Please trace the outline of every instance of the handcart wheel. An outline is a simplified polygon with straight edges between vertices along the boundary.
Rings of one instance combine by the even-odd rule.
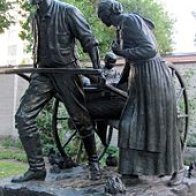
[[[173,81],[176,95],[177,116],[177,123],[178,129],[180,133],[181,141],[181,145],[183,151],[186,145],[186,142],[188,131],[189,118],[188,101],[187,93],[184,82],[180,74],[173,66],[169,65],[169,67],[171,71]]]
[[[66,133],[66,135],[64,132],[64,129],[68,130],[67,129],[67,123],[68,117],[67,113],[63,110],[61,112],[60,107],[61,102],[57,99],[54,99],[54,101],[52,111],[53,115],[52,116],[52,127],[54,139],[56,144],[57,148],[59,151],[62,157],[68,157],[68,155],[66,151],[64,149],[70,142],[75,135],[76,135],[76,131],[72,131],[71,133],[69,129]]]
[[[84,150],[82,143],[82,141],[79,136],[76,129],[70,129],[70,126],[67,126],[70,124],[69,119],[69,117],[63,104],[59,99],[55,99],[53,105],[53,109],[52,126],[54,139],[56,144],[57,148],[62,156],[63,157],[71,157],[77,164],[81,162],[82,159],[85,159],[85,155]],[[98,152],[99,160],[103,157],[109,145],[112,135],[113,128],[114,127],[110,126],[109,127],[106,134],[106,143],[104,146],[101,142],[98,136],[96,134],[96,140]]]

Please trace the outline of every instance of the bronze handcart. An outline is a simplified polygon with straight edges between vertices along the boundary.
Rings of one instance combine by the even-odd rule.
[[[180,132],[181,138],[181,144],[183,150],[185,148],[188,130],[189,115],[188,106],[188,102],[187,91],[183,80],[179,72],[174,67],[170,65],[169,67],[171,72],[174,84],[176,96],[177,115],[178,119],[178,128]],[[69,121],[69,117],[62,111],[61,102],[59,99],[54,99],[53,110],[52,126],[54,138],[58,149],[62,156],[67,156],[69,153],[69,145],[74,145],[74,138],[79,137],[76,130],[71,130],[67,132],[67,137],[61,135],[61,131],[63,130],[63,123],[65,127],[66,125],[65,121]],[[105,136],[106,136],[104,145],[97,136],[98,145],[99,159],[102,159],[109,146],[111,142],[114,129],[118,129],[118,123],[119,119],[108,119],[108,127]],[[92,85],[84,88],[85,92],[88,98],[96,96],[101,96],[105,93],[114,93],[111,89],[106,86]],[[80,162],[82,150],[82,142],[77,142],[78,151],[75,160],[77,163]],[[94,121],[99,121],[102,119],[94,119]],[[123,96],[125,95],[120,95]]]
[[[70,125],[70,119],[64,107],[62,107],[62,103],[57,95],[54,99],[52,110],[52,128],[54,139],[56,146],[62,157],[69,157],[74,155],[69,154],[71,146],[78,150],[74,158],[76,163],[80,163],[81,156],[83,151],[82,147],[82,143],[78,135],[76,130],[73,130]],[[183,80],[179,72],[172,65],[168,65],[170,69],[175,89],[176,96],[176,100],[178,124],[178,128],[180,132],[182,149],[185,148],[188,131],[189,113],[188,106],[188,102],[187,91]],[[30,81],[30,77],[26,74],[29,73],[35,72],[44,73],[61,73],[66,72],[72,74],[95,75],[100,75],[102,70],[94,70],[89,68],[83,69],[71,69],[61,68],[57,69],[47,68],[3,68],[0,70],[0,74],[16,74],[28,81]],[[104,84],[100,85],[95,83],[85,88],[84,89],[87,99],[104,96],[107,92],[107,94],[116,93],[124,97],[128,96],[127,93],[120,90],[110,85]],[[104,143],[97,136],[97,140],[99,148],[99,159],[102,159],[109,146],[111,142],[114,129],[118,129],[118,125],[119,119],[108,119],[108,124],[105,135]],[[94,123],[104,120],[106,119],[93,119]]]

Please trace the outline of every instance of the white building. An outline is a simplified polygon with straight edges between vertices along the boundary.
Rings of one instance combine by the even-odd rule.
[[[14,16],[14,18],[15,24],[11,25],[9,29],[4,32],[5,33],[0,34],[0,55],[1,53],[0,60],[0,66],[5,65],[16,65],[24,63],[29,63],[30,59],[31,59],[30,54],[25,54],[25,48],[26,44],[25,43],[19,36],[20,31],[22,30],[21,27],[20,23],[23,18],[18,14],[19,10],[21,12],[19,7],[17,6],[12,9],[10,14]]]
[[[17,135],[17,133],[14,127],[14,115],[19,102],[20,98],[27,86],[27,82],[26,82],[15,75],[0,75],[0,136]],[[28,56],[25,52],[25,44],[18,35],[21,29],[19,23],[19,16],[14,14],[17,22],[8,29],[4,33],[0,34],[0,67],[10,65],[17,65],[27,63],[29,63],[31,59],[29,53]]]

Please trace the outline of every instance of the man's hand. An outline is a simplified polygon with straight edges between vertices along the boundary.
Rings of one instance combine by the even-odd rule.
[[[88,52],[93,66],[93,68],[98,69],[100,68],[99,51],[97,46],[95,46],[91,48]]]

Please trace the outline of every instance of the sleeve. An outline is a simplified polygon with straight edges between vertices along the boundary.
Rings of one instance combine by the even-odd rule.
[[[68,22],[70,29],[73,34],[80,42],[83,48],[84,52],[86,52],[90,51],[92,47],[97,46],[98,46],[98,42],[92,34],[92,33],[91,29],[88,23],[85,19],[83,15],[80,11],[80,10],[75,7],[69,7],[67,11],[68,17],[67,15]]]
[[[143,19],[136,17],[132,16],[128,16],[124,21],[122,27],[122,31],[123,47],[122,56],[129,60],[145,60],[151,58],[155,56],[157,52],[157,48],[155,42],[154,36],[152,32],[142,20]]]

